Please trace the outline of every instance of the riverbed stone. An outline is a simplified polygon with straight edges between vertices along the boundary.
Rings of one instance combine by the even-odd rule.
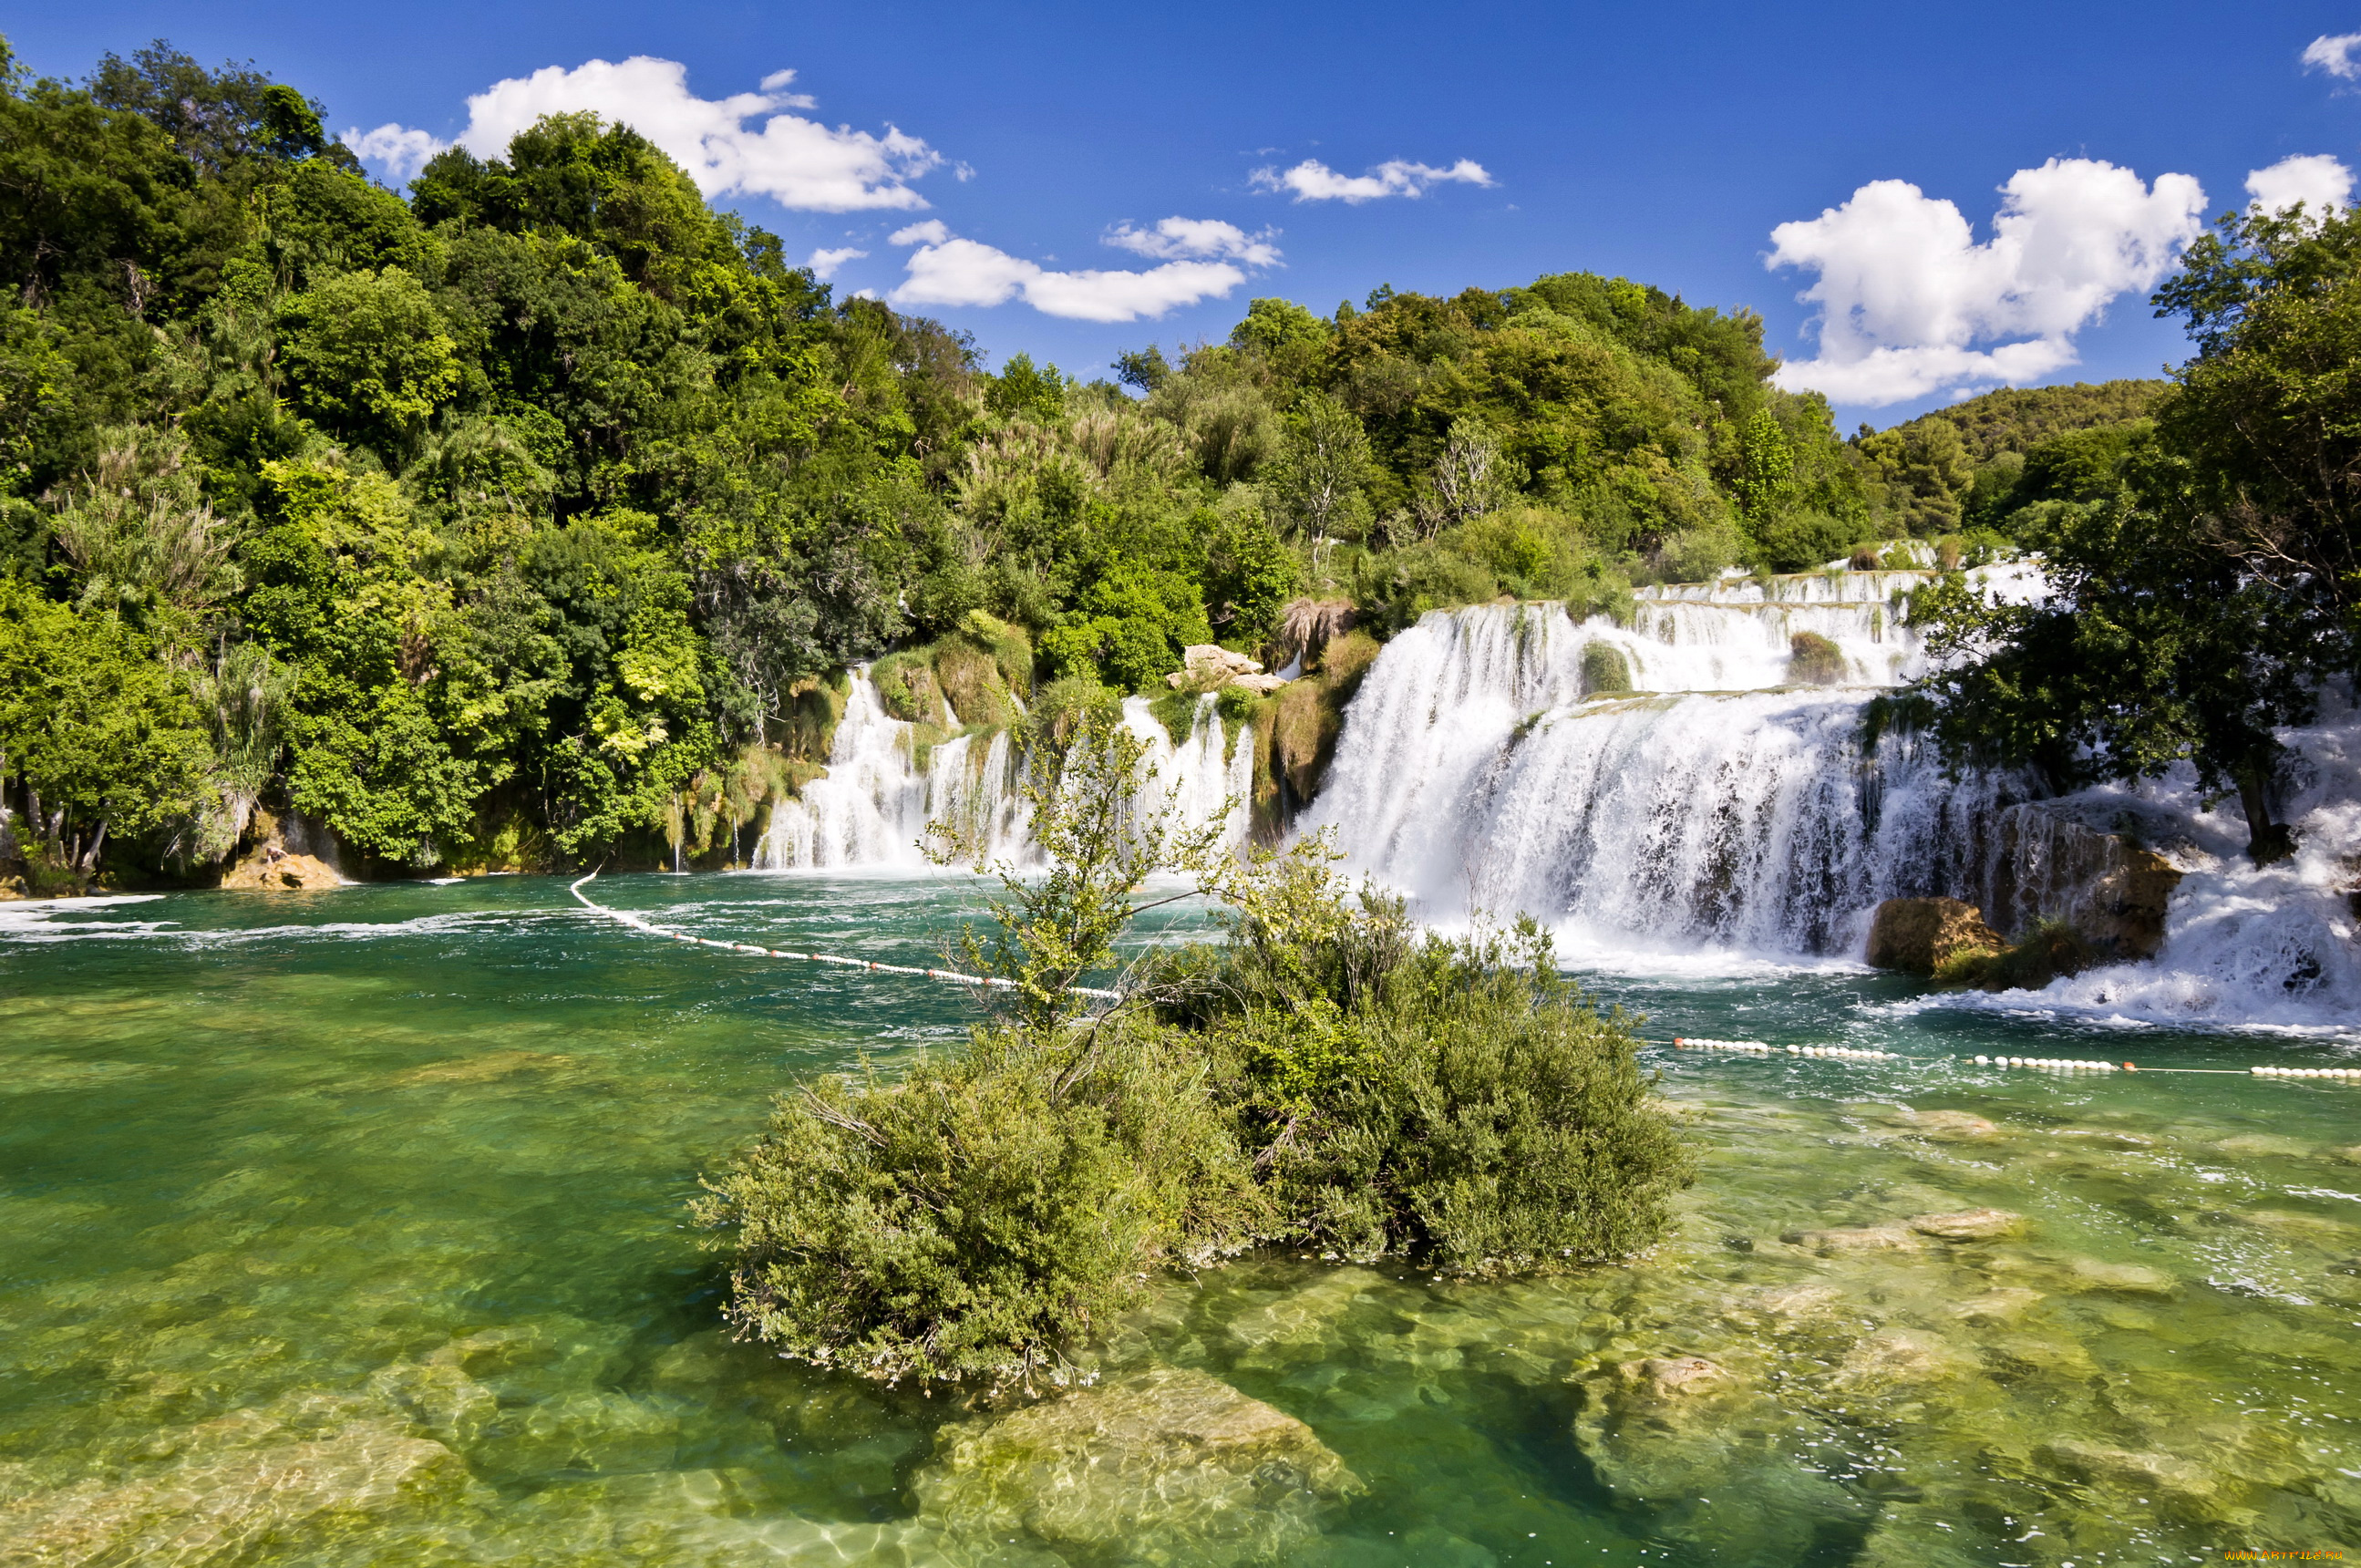
[[[1930,976],[1949,961],[1975,954],[1997,952],[2004,945],[2001,937],[1985,922],[1980,908],[1950,897],[1889,899],[1879,905],[1873,915],[1867,948],[1867,960],[1871,966]]]
[[[1922,1214],[1906,1221],[1909,1229],[1919,1234],[1954,1242],[1994,1240],[2014,1234],[2024,1229],[2024,1216],[2010,1211],[1986,1207],[1956,1212]]]
[[[196,1568],[237,1562],[266,1542],[283,1545],[295,1531],[382,1514],[423,1496],[453,1493],[466,1485],[466,1473],[456,1454],[440,1443],[412,1435],[395,1420],[354,1420],[290,1442],[271,1422],[242,1422],[234,1432],[215,1431],[171,1463],[115,1477],[90,1477],[70,1486],[23,1494],[0,1506],[0,1563],[14,1568],[99,1568],[100,1564],[153,1563]]]
[[[1903,1107],[1894,1116],[1913,1135],[1941,1142],[1976,1143],[1999,1139],[2004,1130],[1991,1120],[1972,1113],[1947,1109],[1919,1110]]]
[[[1224,1564],[1282,1561],[1315,1535],[1321,1514],[1366,1487],[1303,1422],[1198,1370],[1160,1367],[999,1417],[950,1424],[939,1435],[935,1462],[912,1483],[922,1521],[956,1537],[990,1541],[1022,1531],[1095,1563]]]
[[[1919,1235],[1907,1225],[1889,1224],[1881,1226],[1843,1229],[1794,1230],[1782,1234],[1782,1241],[1825,1256],[1853,1253],[1915,1250],[1924,1245]]]
[[[2043,1292],[2022,1287],[2001,1287],[1955,1303],[1949,1309],[1953,1315],[1969,1323],[2004,1323],[2014,1321],[2046,1298]]]

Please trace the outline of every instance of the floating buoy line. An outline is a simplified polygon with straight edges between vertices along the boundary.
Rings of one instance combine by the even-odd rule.
[[[2129,1060],[2119,1062],[2090,1058],[2062,1058],[1987,1055],[1920,1057],[1859,1047],[1788,1044],[1781,1047],[1765,1042],[1675,1036],[1669,1042],[1675,1049],[1727,1052],[1758,1056],[1789,1055],[1801,1058],[1876,1061],[1960,1062],[1981,1066],[2065,1071],[2132,1072],[2246,1076],[2283,1079],[2361,1081],[2361,1068],[2305,1068],[2259,1065],[2246,1069],[2143,1068]]]
[[[769,948],[762,946],[700,937],[593,902],[580,889],[598,874],[594,872],[570,884],[569,891],[583,906],[626,927],[668,939],[749,956],[808,962],[874,972],[917,976],[941,981],[1010,990],[1016,989],[1016,982],[1001,977],[978,976],[950,970],[893,964],[843,956]],[[1111,1000],[1122,1000],[1122,992],[1103,989],[1078,986],[1068,988],[1075,994]]]
[[[2061,1071],[2132,1072],[2246,1076],[2291,1080],[2361,1081],[2361,1068],[2347,1069],[2256,1066],[2248,1069],[2142,1068],[2131,1061],[1985,1055],[1923,1057],[1861,1047],[1676,1036],[1668,1043],[1675,1049],[1870,1062],[1960,1062],[1980,1066]],[[1001,977],[979,976],[944,969],[898,965],[837,955],[799,952],[696,936],[592,901],[580,889],[598,874],[595,872],[571,883],[568,891],[585,908],[631,929],[679,942],[755,957],[808,962],[880,973],[911,975],[941,981],[1000,989],[1015,989],[1015,982]],[[1108,1000],[1122,1000],[1122,992],[1078,986],[1070,989],[1076,994]],[[1661,1045],[1668,1042],[1642,1040],[1642,1044]]]

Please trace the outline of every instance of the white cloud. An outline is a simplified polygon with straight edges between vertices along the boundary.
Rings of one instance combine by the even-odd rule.
[[[818,248],[814,251],[806,265],[816,279],[826,282],[846,262],[869,257],[867,251],[852,247],[838,248]]]
[[[425,131],[388,123],[367,132],[352,126],[339,139],[361,159],[381,166],[399,181],[405,181],[416,175],[427,161],[449,147]]]
[[[908,226],[891,236],[894,243],[918,246],[906,263],[906,279],[888,297],[895,305],[997,306],[1018,298],[1049,315],[1103,323],[1127,322],[1224,295],[1246,280],[1246,273],[1235,260],[1175,259],[1146,270],[1054,270],[977,241],[952,236],[940,222],[930,221]],[[1239,242],[1250,247],[1259,243],[1238,234]]]
[[[1873,181],[1817,219],[1779,225],[1765,265],[1815,270],[1818,280],[1798,297],[1819,305],[1817,358],[1784,366],[1776,379],[1784,388],[1818,389],[1839,403],[1876,405],[1904,400],[1972,381],[2024,384],[2077,362],[2073,335],[2125,291],[2150,289],[2201,229],[2204,193],[2194,177],[2169,172],[2147,186],[2135,172],[2093,159],[2052,159],[2039,168],[2017,171],[2001,189],[2004,199],[1989,241],[1979,244],[1957,206],[1897,180]]]
[[[2315,219],[2349,204],[2355,182],[2353,172],[2333,155],[2295,155],[2248,174],[2245,186],[2253,203],[2272,214],[2282,213],[2301,203]]]
[[[785,91],[795,72],[780,71],[763,78],[761,90],[708,101],[689,92],[684,64],[636,55],[617,64],[596,59],[572,71],[552,65],[525,77],[505,79],[468,99],[469,124],[456,140],[479,157],[499,157],[515,135],[549,114],[587,111],[635,128],[682,165],[706,196],[763,195],[791,208],[830,212],[924,208],[928,203],[908,183],[943,162],[934,148],[889,125],[882,136],[824,124],[785,111],[812,107],[812,98]],[[425,133],[390,125],[345,137],[357,153],[402,174],[393,157],[443,147]]]
[[[1280,258],[1269,230],[1249,236],[1235,225],[1224,221],[1174,216],[1161,220],[1149,230],[1138,229],[1127,223],[1118,225],[1104,237],[1104,244],[1159,259],[1234,259],[1254,267],[1274,266]]]
[[[1433,184],[1457,181],[1488,188],[1498,182],[1474,160],[1463,159],[1446,169],[1404,160],[1389,160],[1359,176],[1346,176],[1316,160],[1308,159],[1282,171],[1272,166],[1252,171],[1248,179],[1257,188],[1290,192],[1297,203],[1334,200],[1355,203],[1389,197],[1418,197]]]
[[[2334,77],[2347,81],[2361,80],[2361,60],[2356,60],[2356,52],[2361,52],[2361,33],[2318,37],[2302,50],[2301,60],[2306,69],[2321,71]]]

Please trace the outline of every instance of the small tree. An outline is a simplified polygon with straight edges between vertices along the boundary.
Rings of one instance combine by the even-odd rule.
[[[1308,393],[1287,420],[1287,438],[1277,466],[1272,489],[1280,512],[1316,542],[1358,532],[1367,525],[1369,508],[1362,488],[1374,465],[1367,438],[1360,421],[1338,401],[1323,393]]]
[[[1038,1043],[1053,1044],[1086,1004],[1076,990],[1085,976],[1108,965],[1120,937],[1141,913],[1194,895],[1218,870],[1220,822],[1191,829],[1179,825],[1152,792],[1156,771],[1146,760],[1145,744],[1111,713],[1087,714],[1054,772],[1045,768],[1019,789],[1030,810],[1032,836],[1050,869],[1033,875],[1006,861],[982,863],[979,849],[949,822],[932,824],[926,851],[939,864],[971,864],[998,880],[1003,894],[990,905],[994,929],[989,936],[970,927],[960,938],[957,959],[966,970],[999,982],[1015,1022]],[[1181,891],[1142,900],[1140,891],[1158,873],[1180,873],[1196,879]]]

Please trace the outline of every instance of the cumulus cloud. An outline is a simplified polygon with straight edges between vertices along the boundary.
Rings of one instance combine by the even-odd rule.
[[[388,171],[397,181],[405,181],[415,176],[427,161],[448,146],[423,130],[390,123],[366,132],[355,127],[347,130],[340,138],[357,157]]]
[[[1120,227],[1109,241],[1150,255],[1173,255],[1175,258],[1144,270],[1054,270],[985,244],[952,236],[939,220],[913,224],[891,236],[893,243],[917,247],[907,260],[905,280],[887,297],[897,305],[996,306],[1018,298],[1048,315],[1102,323],[1121,323],[1152,316],[1229,292],[1246,279],[1246,266],[1274,264],[1279,253],[1267,241],[1216,222],[1171,218],[1149,232]],[[1169,249],[1147,249],[1118,237],[1128,235]]]
[[[2319,154],[2292,156],[2248,174],[2245,186],[2253,203],[2269,213],[2283,213],[2301,203],[2315,218],[2349,205],[2354,184],[2354,173],[2333,155]]]
[[[864,258],[871,253],[855,247],[824,248],[815,249],[806,265],[817,280],[828,281],[845,262]]]
[[[762,195],[792,208],[827,212],[924,208],[928,203],[908,183],[943,162],[939,153],[889,124],[882,135],[824,124],[787,111],[812,108],[812,98],[787,91],[796,73],[785,70],[763,78],[760,90],[707,101],[689,91],[684,64],[637,55],[617,64],[596,59],[572,71],[552,65],[525,77],[505,79],[468,99],[469,123],[456,141],[479,157],[498,157],[518,133],[549,114],[587,111],[635,128],[681,164],[706,196]],[[446,145],[423,131],[390,124],[368,131],[350,130],[343,139],[357,154],[404,180]]]
[[[1317,160],[1308,159],[1284,170],[1270,166],[1252,171],[1249,181],[1257,188],[1290,192],[1296,203],[1338,200],[1353,204],[1389,197],[1419,197],[1434,184],[1455,181],[1487,188],[1498,183],[1479,164],[1464,158],[1446,169],[1404,160],[1389,160],[1358,176],[1345,176]]]
[[[2204,192],[2191,176],[2167,173],[2148,187],[2135,172],[2096,159],[2052,159],[2039,168],[2019,170],[2000,189],[2004,199],[1989,240],[1980,244],[1956,205],[1899,180],[1873,181],[1817,218],[1778,225],[1765,265],[1810,269],[1818,280],[1798,297],[1819,306],[1817,357],[1784,366],[1777,378],[1783,388],[1818,389],[1839,403],[1882,405],[1973,382],[2024,384],[2077,362],[2073,336],[2123,291],[2151,289],[2201,227]]]
[[[2356,59],[2361,51],[2361,33],[2317,37],[2301,53],[2301,62],[2308,71],[2321,71],[2333,77],[2347,81],[2361,80],[2361,59]]]
[[[1224,221],[1172,216],[1159,221],[1152,229],[1142,230],[1126,223],[1116,226],[1104,237],[1105,244],[1159,259],[1233,259],[1256,268],[1276,265],[1280,254],[1271,243],[1272,230],[1251,235]]]

